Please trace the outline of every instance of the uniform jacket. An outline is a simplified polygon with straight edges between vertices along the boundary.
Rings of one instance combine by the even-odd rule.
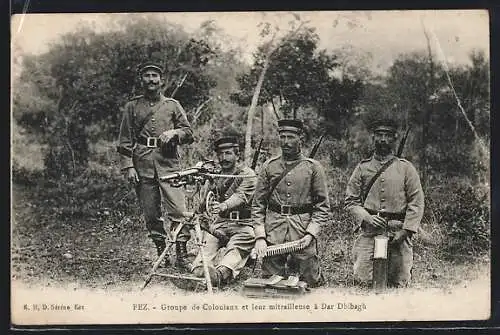
[[[419,176],[414,166],[407,160],[399,158],[388,167],[378,178],[373,185],[369,194],[367,194],[365,202],[361,204],[361,193],[372,178],[386,161],[382,162],[373,157],[362,161],[355,168],[348,182],[345,201],[345,209],[349,211],[355,218],[360,225],[369,214],[366,209],[383,212],[394,213],[402,213],[405,218],[403,224],[403,228],[413,232],[417,232],[424,210],[424,196]]]
[[[254,221],[254,227],[256,238],[263,237],[270,243],[277,244],[300,239],[309,233],[317,239],[322,225],[328,221],[330,208],[326,178],[324,170],[319,162],[301,155],[301,162],[282,179],[271,194],[269,195],[271,181],[277,179],[285,168],[285,162],[281,156],[272,158],[264,163],[258,176],[252,207],[252,217]],[[268,196],[270,202],[297,207],[307,204],[313,204],[313,213],[307,213],[291,215],[283,215],[268,209]]]
[[[256,177],[254,178],[218,178],[212,188],[212,191],[218,196],[217,201],[225,203],[228,207],[228,211],[231,211],[243,209],[250,209],[251,205],[251,201],[254,191],[255,191]],[[249,167],[242,165],[238,165],[233,174],[256,176],[255,172]],[[239,182],[238,187],[230,187],[234,182]]]
[[[236,174],[255,176],[255,178],[217,178],[211,186],[209,190],[215,193],[217,202],[224,203],[228,206],[227,210],[220,214],[217,223],[223,223],[228,221],[229,213],[233,211],[237,211],[241,212],[245,211],[250,215],[252,198],[255,190],[256,175],[252,169],[243,165],[237,165],[233,173]],[[250,219],[242,219],[237,221],[244,224],[251,224]],[[204,202],[201,207],[205,206]],[[232,184],[237,181],[237,184]]]
[[[193,135],[184,110],[178,101],[161,95],[160,100],[152,108],[147,101],[142,95],[137,97],[128,102],[125,106],[119,136],[119,148],[122,155],[121,164],[122,170],[134,166],[140,177],[154,178],[155,167],[160,177],[179,168],[179,155],[177,146],[183,144],[189,144],[193,142]],[[137,143],[138,137],[157,137],[163,132],[172,129],[176,129],[177,137],[176,143],[168,143],[171,145],[164,145],[160,148],[149,148],[142,144]],[[142,129],[138,129],[152,109],[154,112]]]

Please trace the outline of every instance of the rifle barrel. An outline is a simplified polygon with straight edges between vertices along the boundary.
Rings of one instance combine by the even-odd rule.
[[[251,166],[251,167],[254,171],[257,165],[258,159],[258,158],[260,154],[261,149],[263,141],[263,137],[260,141],[254,154]]]
[[[318,140],[318,141],[313,147],[310,154],[309,153],[309,158],[314,158],[318,150],[320,145],[324,138],[326,134],[326,132],[324,132],[320,137]]]

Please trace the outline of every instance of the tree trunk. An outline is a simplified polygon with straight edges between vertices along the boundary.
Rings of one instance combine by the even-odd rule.
[[[245,162],[248,166],[250,166],[252,158],[251,140],[253,124],[253,120],[255,116],[255,110],[263,83],[265,76],[267,70],[269,66],[271,55],[278,49],[280,45],[280,41],[274,46],[274,42],[276,37],[276,33],[274,33],[268,45],[269,48],[264,61],[263,67],[258,80],[257,84],[255,88],[250,107],[248,113],[247,120],[247,124],[245,138],[245,148],[244,152]],[[296,29],[285,36],[281,40],[285,40],[294,36],[302,27],[305,24],[302,22]]]
[[[249,165],[251,164],[252,157],[251,138],[252,134],[253,120],[255,115],[255,111],[260,93],[262,87],[266,72],[268,68],[270,59],[270,53],[268,53],[264,62],[264,65],[259,77],[257,84],[255,88],[250,107],[248,112],[247,119],[247,123],[245,139],[245,148],[244,155],[246,164]]]
[[[264,124],[265,126],[264,117],[265,113],[264,112],[264,108],[266,107],[262,106],[261,107],[261,138],[264,138]]]
[[[426,30],[424,28],[424,33],[427,43],[428,54],[429,60],[429,80],[426,91],[425,104],[422,123],[422,147],[421,145],[422,161],[421,167],[422,175],[422,185],[425,189],[427,182],[428,163],[428,159],[426,151],[428,145],[429,133],[430,122],[432,113],[434,106],[433,100],[429,97],[435,93],[435,85],[434,80],[435,72],[434,63],[432,55],[432,51],[429,36]]]

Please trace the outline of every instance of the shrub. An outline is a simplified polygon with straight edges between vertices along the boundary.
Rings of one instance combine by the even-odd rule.
[[[431,223],[431,228],[435,228],[439,230],[442,235],[442,242],[438,244],[444,257],[448,259],[459,260],[472,257],[477,257],[489,252],[490,244],[490,219],[489,214],[490,210],[489,189],[481,186],[473,185],[461,179],[456,178],[451,180],[447,185],[444,180],[440,180],[441,187],[432,189],[426,196],[426,213],[423,220]]]

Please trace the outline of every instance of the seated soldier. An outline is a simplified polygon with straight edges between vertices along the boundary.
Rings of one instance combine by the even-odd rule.
[[[215,222],[204,231],[204,253],[209,265],[210,278],[214,287],[220,287],[227,284],[238,275],[246,263],[255,242],[254,230],[250,216],[250,203],[255,187],[256,177],[255,173],[252,169],[238,163],[240,154],[237,136],[219,138],[214,144],[222,174],[245,175],[251,175],[255,178],[217,178],[210,190],[216,194],[216,201],[211,206],[212,211],[218,216]],[[198,254],[192,264],[192,271],[195,276],[204,277],[201,254]],[[218,255],[221,259],[215,267],[214,262]],[[223,248],[222,254],[218,254],[219,249]]]

